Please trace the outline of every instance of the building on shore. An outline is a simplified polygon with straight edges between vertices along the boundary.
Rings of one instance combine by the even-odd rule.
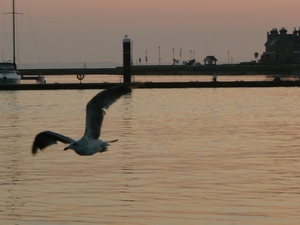
[[[203,61],[204,61],[204,64],[207,65],[216,65],[216,64],[218,60],[213,56],[206,56]]]
[[[288,34],[286,29],[283,27],[278,31],[275,27],[269,32],[267,34],[267,41],[265,44],[265,50],[261,57],[261,62],[264,64],[288,64],[293,63],[300,64],[300,27],[298,31],[295,27],[292,34]]]

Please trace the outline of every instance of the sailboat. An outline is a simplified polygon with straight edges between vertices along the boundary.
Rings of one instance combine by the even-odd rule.
[[[0,84],[19,84],[21,79],[21,76],[18,74],[17,69],[15,53],[15,29],[15,13],[16,15],[15,8],[15,0],[12,0],[13,6],[13,12],[11,13],[13,18],[13,61],[4,62],[0,63]]]

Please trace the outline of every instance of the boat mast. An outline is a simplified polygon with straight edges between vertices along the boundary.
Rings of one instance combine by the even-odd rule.
[[[17,69],[16,62],[16,58],[15,53],[16,55],[15,42],[15,35],[16,31],[15,22],[15,0],[12,0],[13,6],[13,10],[12,14],[13,18],[13,64],[15,68],[16,69]]]

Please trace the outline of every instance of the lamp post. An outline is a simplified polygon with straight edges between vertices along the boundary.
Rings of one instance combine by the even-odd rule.
[[[180,46],[180,64],[182,64],[182,48]]]
[[[229,63],[229,50],[228,52],[228,65]]]
[[[160,64],[161,59],[160,54],[160,45],[159,47],[159,66]]]
[[[147,50],[146,53],[145,58],[146,66],[147,64],[148,59],[147,54]]]
[[[175,60],[174,51],[174,47],[173,49],[173,65],[175,65]]]

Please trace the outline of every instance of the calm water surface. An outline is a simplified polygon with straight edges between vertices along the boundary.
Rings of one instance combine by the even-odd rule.
[[[112,144],[108,152],[87,157],[78,156],[73,151],[63,151],[64,144],[53,145],[33,158],[30,151],[34,136],[40,131],[51,130],[78,139],[84,132],[85,103],[96,94],[97,90],[21,91],[10,91],[0,92],[1,115],[0,120],[0,218],[1,224],[16,225],[112,224],[151,225],[164,224],[168,225],[225,224],[262,225],[298,224],[300,220],[300,151],[299,88],[278,88],[192,89],[136,89],[132,94],[121,99],[108,110],[103,126],[101,139],[108,140],[118,138],[118,142]]]

